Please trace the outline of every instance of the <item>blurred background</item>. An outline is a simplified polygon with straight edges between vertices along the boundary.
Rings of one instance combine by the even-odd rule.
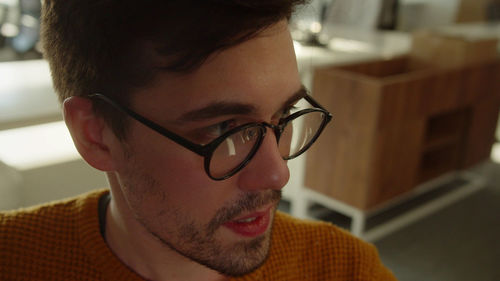
[[[500,0],[314,0],[297,11],[290,24],[301,78],[316,99],[332,112],[334,121],[307,155],[288,163],[292,176],[285,189],[281,209],[298,217],[330,221],[377,245],[384,262],[400,280],[500,280],[500,269],[497,264],[500,257],[500,154],[498,122],[500,103]],[[0,0],[0,210],[16,209],[75,195],[108,185],[104,175],[88,166],[78,155],[62,120],[61,109],[53,89],[48,64],[43,58],[39,42],[40,0]]]

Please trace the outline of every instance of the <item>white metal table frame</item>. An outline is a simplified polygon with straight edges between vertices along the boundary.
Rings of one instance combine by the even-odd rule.
[[[309,214],[309,208],[312,204],[317,203],[328,209],[339,213],[351,218],[351,223],[350,230],[352,234],[365,240],[373,242],[403,227],[415,222],[436,212],[482,189],[485,185],[485,181],[483,177],[470,171],[458,171],[449,173],[419,185],[411,191],[404,194],[380,206],[368,211],[354,207],[305,187],[301,188],[301,197],[291,199],[291,215],[301,218],[316,219]],[[452,182],[458,179],[463,179],[464,183],[441,195],[400,214],[395,217],[388,220],[367,230],[366,225],[368,218],[401,204],[406,201],[434,190]]]

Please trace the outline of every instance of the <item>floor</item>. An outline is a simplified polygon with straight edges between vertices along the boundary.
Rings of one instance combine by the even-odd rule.
[[[437,213],[388,236],[375,243],[378,248],[384,264],[391,268],[400,281],[493,281],[500,281],[500,164],[489,162],[476,169],[477,172],[485,176],[487,180],[487,187],[469,197]]]
[[[375,242],[383,263],[394,272],[399,281],[500,281],[500,164],[492,162],[487,162],[471,170],[484,177],[486,181],[486,187],[468,197],[441,210],[435,214],[427,217],[397,231]],[[329,221],[343,228],[349,228],[350,219],[337,213],[327,212],[319,206],[313,206],[322,214],[321,219]],[[289,205],[283,201],[279,208],[284,211],[288,211]]]

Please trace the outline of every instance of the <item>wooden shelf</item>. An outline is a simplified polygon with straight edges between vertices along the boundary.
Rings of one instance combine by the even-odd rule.
[[[362,210],[369,210],[410,191],[418,185],[448,172],[466,168],[488,158],[496,126],[500,105],[500,59],[459,68],[440,68],[416,63],[409,56],[352,65],[318,68],[314,74],[313,96],[335,116],[335,124],[326,128],[322,136],[308,152],[306,164],[305,186],[320,193]]]
[[[425,138],[422,147],[422,155],[417,182],[420,183],[427,181],[442,174],[459,168],[461,163],[460,153],[464,145],[464,139],[466,134],[466,130],[470,123],[470,109],[467,107],[441,113],[431,116],[427,120]]]
[[[460,147],[458,143],[453,144],[449,145],[435,149],[429,150],[422,154],[422,159],[420,165],[420,172],[418,182],[419,183],[425,182],[431,179],[450,171],[457,169],[459,166],[459,159]]]
[[[458,134],[454,134],[456,135],[446,135],[438,138],[436,137],[431,140],[427,141],[424,143],[422,151],[423,153],[435,150],[444,147],[446,147],[454,145],[458,142],[460,142],[462,136]]]

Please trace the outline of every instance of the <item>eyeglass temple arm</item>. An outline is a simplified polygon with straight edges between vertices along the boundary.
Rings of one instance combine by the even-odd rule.
[[[308,94],[303,97],[313,106],[321,109],[325,111],[330,115],[332,114],[322,106],[315,100],[313,99],[311,95]]]
[[[157,124],[147,119],[141,115],[115,102],[103,94],[96,93],[87,96],[90,98],[97,98],[101,99],[112,106],[116,109],[130,116],[136,120],[164,136],[181,145],[202,156],[205,156],[205,149],[203,146],[193,143],[186,139],[181,137]]]

